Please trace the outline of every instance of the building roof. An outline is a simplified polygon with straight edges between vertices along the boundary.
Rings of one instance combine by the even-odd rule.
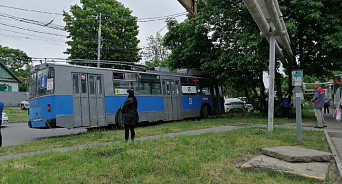
[[[0,64],[0,81],[4,81],[15,82],[15,81],[17,82],[21,82],[21,81],[18,77],[14,75],[12,71],[10,71],[1,61]]]

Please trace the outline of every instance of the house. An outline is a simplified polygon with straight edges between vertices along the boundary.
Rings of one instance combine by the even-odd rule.
[[[19,91],[19,86],[20,80],[1,62],[0,63],[0,91],[17,92]]]

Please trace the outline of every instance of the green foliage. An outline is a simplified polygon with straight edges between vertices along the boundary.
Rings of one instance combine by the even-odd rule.
[[[263,83],[262,76],[263,72],[268,70],[268,61],[269,45],[265,38],[259,36],[259,29],[242,1],[238,0],[225,1],[215,0],[198,1],[198,13],[196,17],[191,17],[186,21],[182,23],[178,23],[174,20],[169,20],[168,23],[169,32],[165,36],[164,44],[172,50],[170,57],[170,65],[176,68],[201,68],[222,83],[238,91],[244,91],[247,98],[254,96],[260,103],[254,104],[256,109],[260,110],[265,112],[267,108],[265,88]],[[287,75],[294,69],[303,69],[305,76],[316,76],[321,81],[331,75],[333,70],[339,70],[342,66],[342,61],[340,58],[342,54],[342,15],[339,10],[342,9],[342,4],[335,0],[331,1],[317,0],[311,1],[291,0],[278,0],[281,10],[290,37],[291,47],[298,63],[291,62],[288,58],[281,63]],[[276,73],[275,86],[277,91],[292,88],[290,85],[284,86],[284,80],[291,81],[287,78],[283,79],[279,73]],[[279,61],[276,66],[277,71],[280,66]],[[282,94],[277,93],[278,97]]]
[[[0,45],[0,62],[1,62],[16,76],[22,81],[24,82],[27,80],[29,72],[30,71],[32,67],[30,64],[32,62],[31,58],[28,57],[27,54],[22,51],[17,49],[13,49],[6,47],[4,47]],[[20,86],[22,87],[22,91],[26,91],[26,86]]]
[[[100,1],[94,0],[81,0],[82,7],[75,5],[70,7],[71,14],[64,12],[64,20],[66,23],[66,29],[69,33],[68,38],[72,39],[66,43],[70,46],[65,53],[70,54],[70,59],[84,59],[97,60],[98,40],[99,16],[101,12],[101,35],[102,39],[101,43],[101,60],[136,62],[140,60],[138,44],[139,40],[137,39],[138,31],[137,18],[131,15],[131,11],[116,0],[104,0]]]
[[[331,71],[340,70],[342,63],[340,57],[342,53],[342,15],[339,10],[342,8],[342,4],[337,0],[328,1],[322,0],[306,1],[296,0],[292,1],[284,0],[278,0],[280,8],[284,16],[284,20],[288,30],[291,42],[291,47],[296,56],[297,59],[300,63],[298,68],[303,69],[305,75],[321,77],[322,76],[331,76]],[[291,67],[283,63],[286,70],[289,70]]]

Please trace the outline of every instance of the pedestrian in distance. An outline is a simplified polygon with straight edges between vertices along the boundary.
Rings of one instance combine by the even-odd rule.
[[[324,114],[327,112],[329,115],[329,109],[330,103],[328,99],[326,98],[325,97],[324,106]]]
[[[317,128],[323,128],[327,126],[322,112],[322,108],[324,107],[324,101],[325,97],[324,93],[324,89],[320,87],[320,84],[317,80],[314,84],[314,95],[312,99],[311,100],[313,104],[313,107],[317,121],[317,126],[314,127]]]
[[[285,90],[283,95],[282,98],[281,105],[283,110],[283,114],[284,118],[288,119],[290,114],[291,102],[291,96],[288,92],[288,90]]]
[[[2,114],[4,106],[4,101],[3,103],[0,99],[0,115],[1,113],[0,118],[0,123],[2,120]],[[2,147],[2,138],[1,129],[1,125],[0,127],[0,147]]]
[[[134,140],[135,134],[134,128],[137,123],[138,123],[139,119],[137,110],[138,104],[138,102],[135,96],[134,95],[134,91],[130,89],[128,90],[127,91],[127,98],[124,103],[122,107],[121,105],[121,113],[123,114],[122,121],[124,125],[125,129],[125,140],[128,141],[129,135],[129,130],[131,134],[131,140]]]

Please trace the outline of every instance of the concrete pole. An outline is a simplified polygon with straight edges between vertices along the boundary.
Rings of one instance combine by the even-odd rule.
[[[98,52],[97,63],[97,67],[100,68],[100,59],[101,55],[100,57],[101,51],[100,52],[101,46],[101,14],[100,12],[99,19],[99,23],[98,38]]]
[[[274,113],[274,89],[275,71],[275,31],[274,26],[272,22],[269,23],[270,27],[270,40],[269,63],[269,91],[268,110],[268,131],[271,132],[273,131]]]

